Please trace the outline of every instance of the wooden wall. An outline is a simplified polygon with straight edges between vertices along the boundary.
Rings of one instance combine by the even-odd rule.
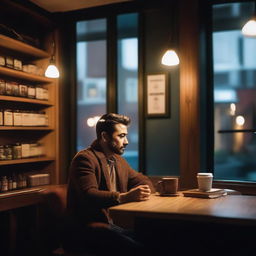
[[[196,174],[199,170],[200,166],[200,143],[199,96],[199,32],[198,9],[198,1],[192,1],[180,0],[180,10],[179,29],[180,37],[179,35],[180,59],[180,168],[181,184],[183,188],[194,186],[196,186]]]

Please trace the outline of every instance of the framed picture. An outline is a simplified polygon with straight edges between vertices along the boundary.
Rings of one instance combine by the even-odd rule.
[[[169,115],[169,92],[168,87],[167,74],[163,73],[159,74],[151,74],[147,75],[147,116],[152,117],[168,117]]]

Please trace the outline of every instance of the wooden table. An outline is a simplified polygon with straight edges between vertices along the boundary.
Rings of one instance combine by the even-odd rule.
[[[222,223],[230,223],[256,226],[256,196],[230,195],[213,199],[207,199],[187,197],[180,196],[174,197],[163,197],[156,195],[152,195],[150,200],[142,202],[134,202],[115,206],[110,208],[110,213],[115,223],[125,227],[134,227],[134,220],[139,217],[144,217],[156,219],[174,219],[189,220],[212,221]]]
[[[164,197],[152,195],[150,200],[142,202],[134,202],[115,206],[110,208],[110,214],[116,224],[125,228],[133,228],[140,238],[144,239],[145,243],[158,253],[159,248],[164,248],[163,253],[171,247],[174,254],[169,255],[197,255],[201,252],[203,253],[199,255],[206,255],[204,250],[208,251],[207,255],[225,255],[221,253],[228,250],[228,255],[254,255],[256,251],[254,239],[256,231],[256,196],[230,195],[213,199],[196,198],[179,196],[175,197]]]

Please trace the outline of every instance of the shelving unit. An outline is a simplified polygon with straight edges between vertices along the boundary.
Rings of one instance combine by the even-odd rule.
[[[46,127],[38,127],[30,126],[32,127],[28,126],[0,126],[0,132],[1,130],[4,131],[16,131],[14,130],[18,131],[23,130],[25,131],[29,130],[36,131],[50,131],[54,130],[54,129],[48,126]]]
[[[25,103],[36,104],[45,106],[49,106],[49,107],[54,105],[54,103],[49,101],[34,99],[24,98],[20,97],[8,96],[4,95],[0,95],[0,103],[1,101],[10,102],[16,102]]]
[[[58,184],[59,180],[58,161],[58,105],[58,79],[51,79],[46,77],[20,71],[6,67],[0,66],[0,79],[22,83],[30,84],[35,86],[39,85],[48,89],[49,93],[49,100],[30,99],[30,98],[3,95],[0,95],[0,108],[4,108],[17,109],[21,108],[30,111],[35,110],[45,111],[49,118],[49,126],[0,126],[0,145],[13,144],[17,142],[22,143],[27,143],[30,141],[35,141],[41,143],[44,147],[45,155],[41,157],[28,158],[9,160],[4,160],[0,161],[0,176],[11,174],[13,168],[16,172],[19,164],[23,173],[27,171],[23,164],[30,164],[28,170],[31,174],[31,168],[36,173],[50,173],[51,184]],[[34,64],[39,65],[44,68],[48,65],[50,56],[48,52],[25,43],[0,34],[0,54],[18,56],[22,60],[28,60]],[[47,35],[45,41],[47,46]],[[8,170],[5,168],[8,164]]]
[[[27,158],[16,160],[10,160],[0,161],[0,166],[9,165],[13,165],[29,163],[44,162],[50,162],[55,161],[55,158],[49,157],[39,157],[35,158]]]
[[[14,51],[18,51],[25,54],[32,56],[36,58],[48,58],[50,57],[49,53],[37,48],[22,42],[8,37],[0,34],[0,47],[1,47]],[[19,50],[22,49],[22,51]]]
[[[42,87],[48,90],[49,96],[48,100],[15,96],[7,95],[0,95],[0,109],[5,109],[18,110],[22,113],[30,112],[40,112],[44,111],[48,118],[48,126],[0,126],[0,145],[12,145],[16,143],[27,143],[33,146],[36,141],[45,146],[45,153],[41,153],[40,146],[34,157],[8,160],[0,160],[0,178],[15,173],[17,180],[23,182],[24,175],[28,177],[28,175],[50,173],[50,187],[59,184],[62,177],[60,171],[60,153],[61,155],[64,147],[60,147],[60,130],[64,125],[60,125],[61,115],[59,114],[60,104],[60,84],[59,79],[50,79],[43,76],[12,69],[4,65],[0,67],[0,79],[9,82],[12,86],[12,82],[24,85],[38,87]],[[1,6],[0,11],[1,19],[1,23],[6,29],[5,33],[0,34],[0,56],[7,57],[11,57],[22,61],[22,64],[33,64],[45,70],[49,62],[52,51],[52,40],[55,39],[56,50],[55,55],[56,64],[60,67],[60,42],[59,31],[56,23],[54,23],[50,13],[44,12],[30,4],[29,1],[19,1],[1,0]],[[9,190],[5,192],[0,192],[0,218],[1,216],[0,227],[1,251],[2,255],[31,255],[42,250],[37,240],[38,216],[38,204],[42,199],[42,195],[39,194],[40,186],[32,187],[19,186],[17,181],[18,189]],[[19,34],[23,41],[17,40],[16,34]],[[19,173],[23,177],[19,178]],[[41,187],[48,187],[45,185]]]
[[[2,75],[18,79],[21,79],[32,82],[45,83],[51,83],[51,81],[50,79],[45,77],[32,74],[21,71],[18,71],[13,69],[2,67],[0,67],[0,75]]]

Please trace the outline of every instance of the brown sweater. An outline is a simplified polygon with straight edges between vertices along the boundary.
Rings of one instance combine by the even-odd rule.
[[[132,188],[144,184],[148,184],[153,192],[155,191],[151,181],[145,176],[137,172],[131,168],[124,158],[118,155],[114,156],[116,164],[116,172],[117,190],[120,192],[110,192],[110,181],[106,158],[96,140],[89,148],[81,151],[76,154],[71,163],[68,187],[67,202],[68,214],[85,224],[92,222],[103,222],[108,223],[111,221],[108,213],[108,207],[119,204],[118,200],[117,200],[119,193],[127,192]]]

